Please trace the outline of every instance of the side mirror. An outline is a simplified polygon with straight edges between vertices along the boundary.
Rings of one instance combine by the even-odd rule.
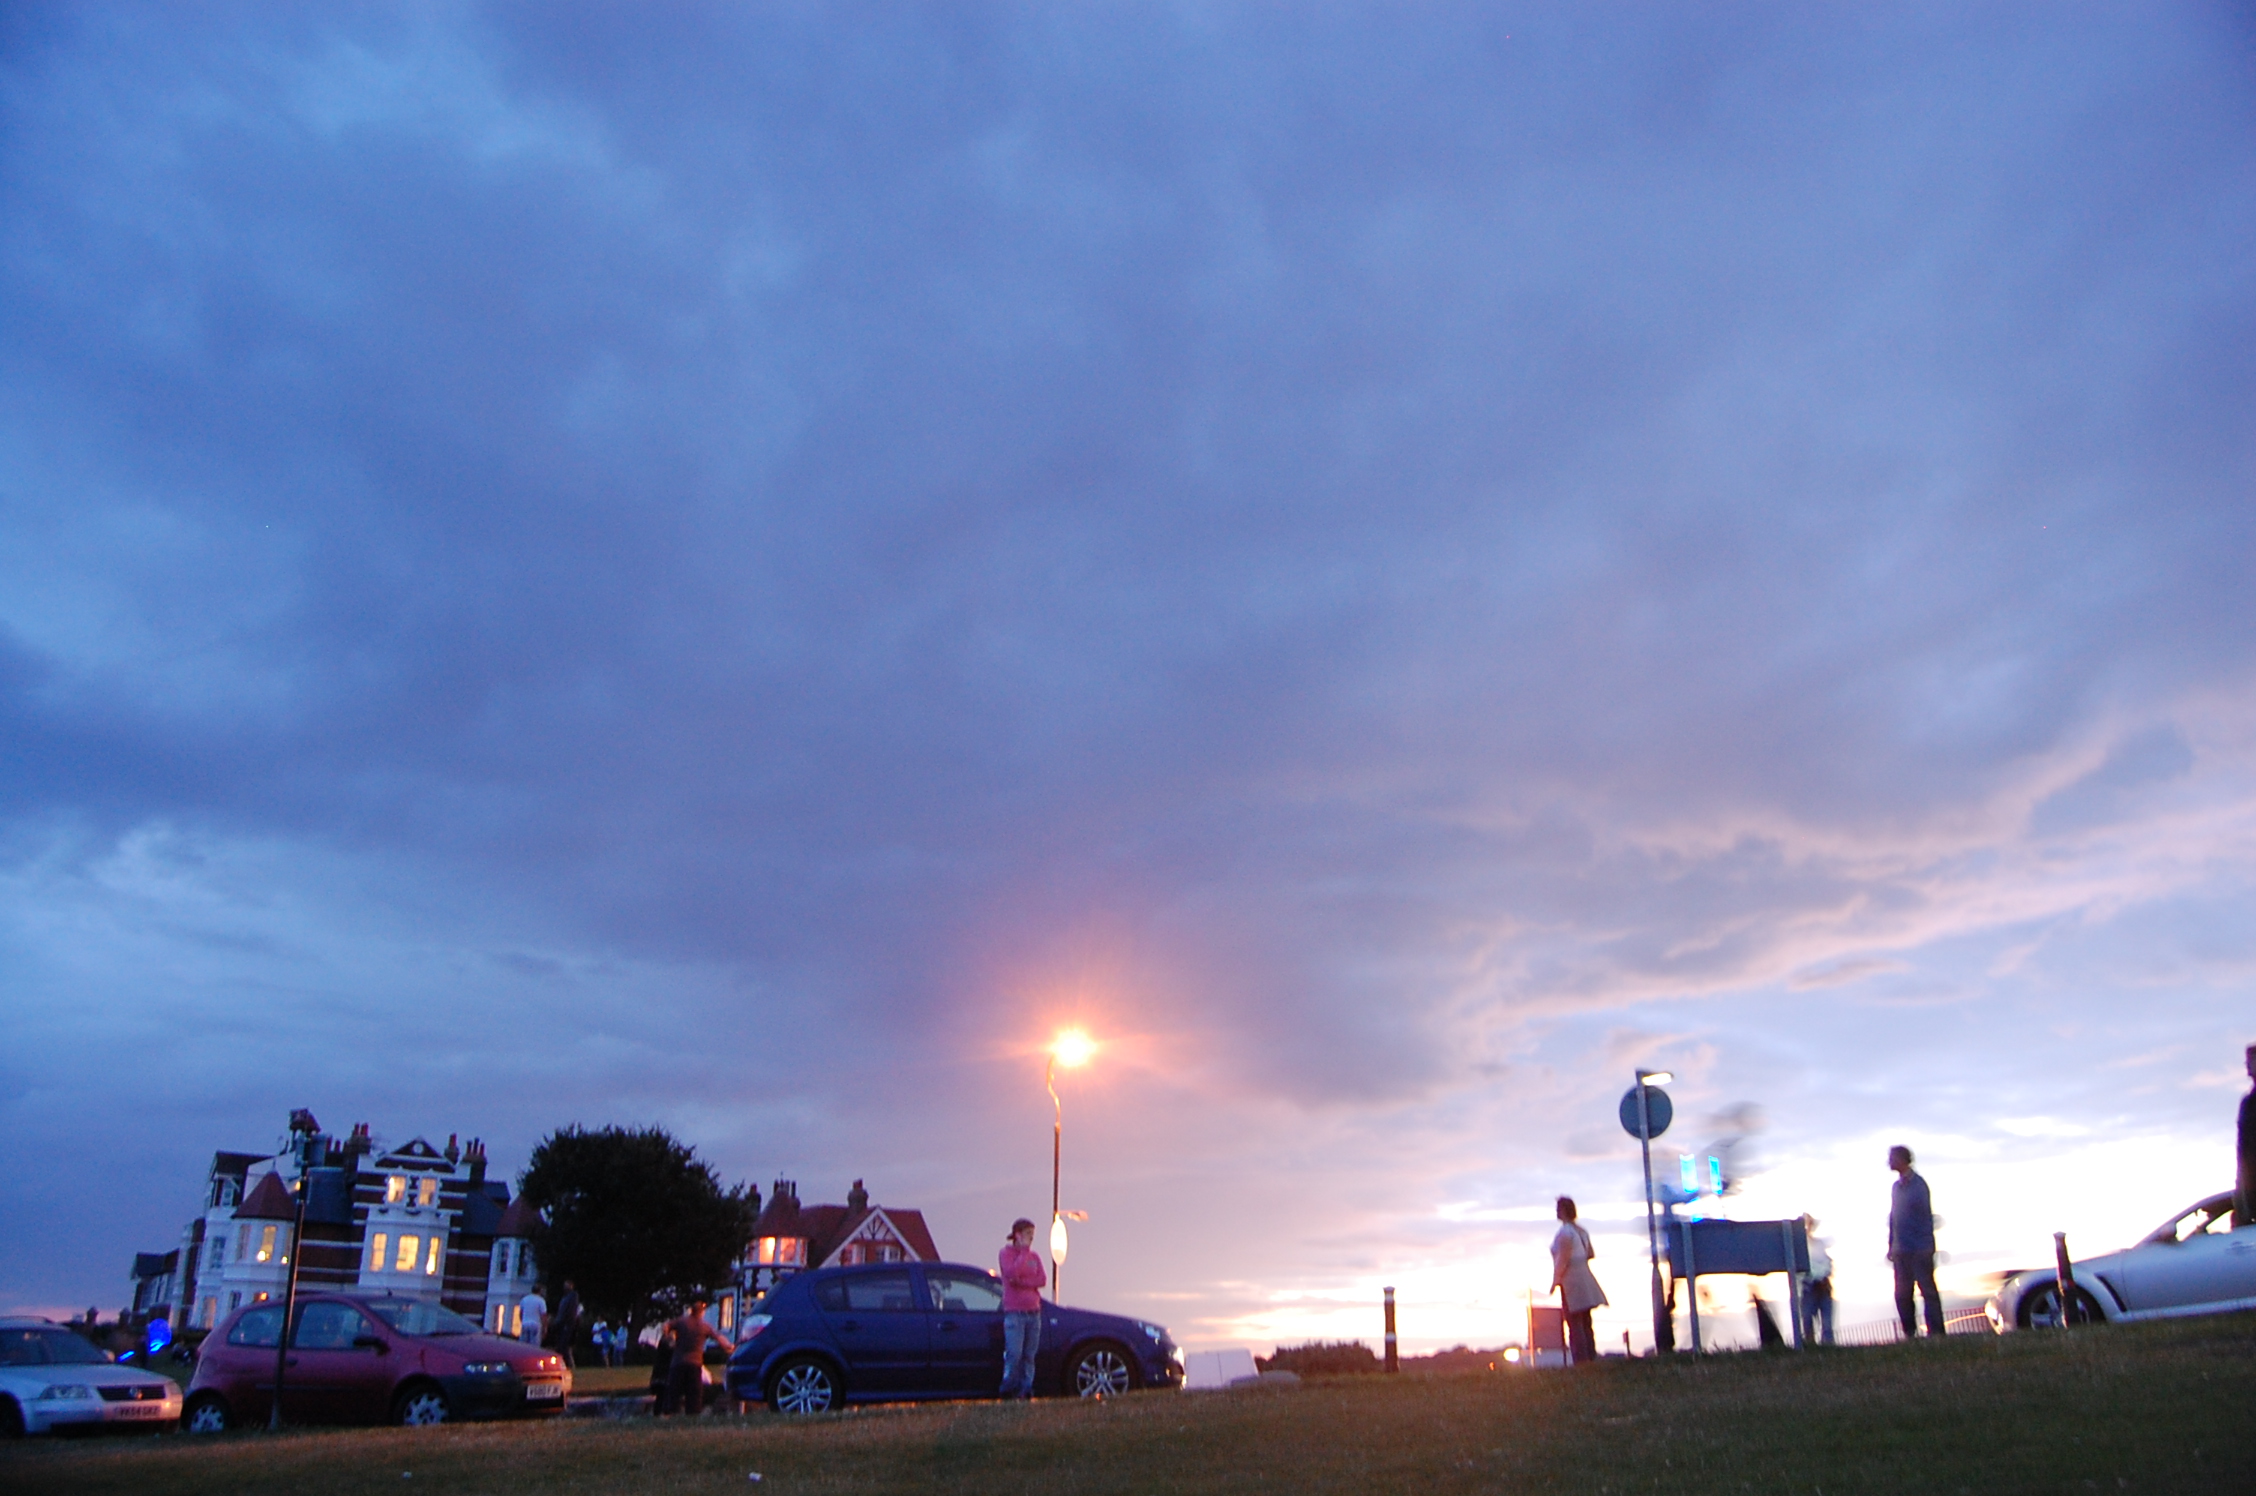
[[[354,1338],[353,1345],[354,1349],[370,1349],[379,1354],[386,1354],[389,1348],[387,1342],[374,1335],[364,1334]]]

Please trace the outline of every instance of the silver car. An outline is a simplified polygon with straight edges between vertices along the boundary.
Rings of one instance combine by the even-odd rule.
[[[64,1428],[177,1427],[182,1413],[181,1389],[171,1379],[133,1367],[114,1364],[109,1355],[66,1327],[41,1317],[0,1316],[0,1435],[38,1434]]]
[[[2225,1193],[2207,1198],[2172,1217],[2132,1247],[2071,1264],[2075,1285],[2072,1320],[2115,1322],[2220,1313],[2256,1308],[2256,1227],[2232,1228],[2233,1194]],[[2000,1332],[2061,1324],[2062,1306],[2055,1268],[2043,1267],[2010,1273],[1984,1307],[1993,1328]]]

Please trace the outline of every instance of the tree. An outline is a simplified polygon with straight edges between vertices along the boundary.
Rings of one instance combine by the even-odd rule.
[[[727,1281],[751,1234],[754,1210],[742,1185],[724,1191],[712,1168],[662,1128],[585,1130],[575,1125],[555,1131],[535,1149],[520,1183],[520,1195],[543,1214],[531,1245],[553,1298],[561,1280],[572,1278],[589,1313],[636,1326],[677,1311],[693,1291],[710,1289]]]

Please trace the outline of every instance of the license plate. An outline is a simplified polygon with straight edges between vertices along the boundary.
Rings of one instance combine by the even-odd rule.
[[[115,1410],[121,1416],[127,1418],[159,1418],[164,1416],[166,1411],[162,1403],[141,1403],[127,1405]]]
[[[559,1381],[537,1381],[526,1384],[526,1396],[528,1400],[552,1400],[561,1399],[564,1394],[563,1384]]]

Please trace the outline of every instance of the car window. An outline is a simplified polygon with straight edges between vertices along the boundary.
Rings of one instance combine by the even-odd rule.
[[[57,1327],[25,1327],[0,1330],[0,1366],[21,1366],[55,1364],[100,1364],[110,1360],[105,1353],[73,1332]]]
[[[935,1309],[951,1312],[999,1312],[1002,1307],[1002,1286],[996,1278],[984,1273],[928,1270],[926,1274],[927,1288]]]
[[[474,1335],[483,1333],[477,1324],[454,1312],[426,1302],[407,1300],[379,1300],[371,1303],[366,1307],[395,1331],[410,1336],[443,1336]]]
[[[279,1305],[267,1305],[244,1312],[227,1334],[227,1344],[234,1346],[273,1348],[279,1345],[283,1312]]]
[[[351,1349],[357,1337],[374,1334],[374,1328],[354,1307],[338,1302],[315,1302],[301,1311],[296,1332],[293,1337],[293,1346],[300,1349]]]
[[[818,1291],[818,1300],[825,1309],[836,1311],[914,1311],[917,1307],[909,1272],[904,1271],[852,1274],[823,1282]]]

